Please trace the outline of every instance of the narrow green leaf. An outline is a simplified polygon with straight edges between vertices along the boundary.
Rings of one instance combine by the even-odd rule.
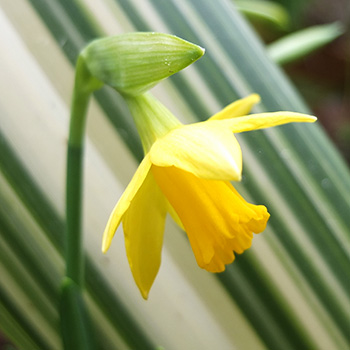
[[[13,303],[10,297],[4,293],[1,287],[0,290],[0,322],[2,333],[6,335],[11,341],[14,344],[20,348],[31,350],[41,350],[47,349],[47,345],[41,338],[33,328],[31,324],[25,318],[22,310],[18,309]]]
[[[245,15],[248,19],[267,22],[272,24],[284,30],[288,29],[289,25],[289,17],[288,13],[284,7],[278,3],[270,1],[248,0],[233,0],[233,2],[238,11]]]
[[[269,57],[275,62],[282,65],[295,61],[306,56],[331,42],[341,35],[344,31],[343,27],[340,23],[336,22],[335,23],[310,27],[285,36],[278,40],[268,45],[267,49]]]
[[[90,318],[85,307],[85,304],[82,298],[81,289],[75,282],[66,276],[62,283],[60,311],[61,319],[61,324],[64,347],[65,349],[86,350],[92,350],[96,348],[93,330],[90,323]]]
[[[27,298],[36,306],[36,315],[38,320],[45,319],[46,322],[45,327],[46,331],[52,331],[56,328],[58,320],[55,304],[51,304],[49,299],[45,294],[44,290],[40,288],[42,283],[36,284],[32,277],[28,272],[25,265],[22,265],[22,261],[20,260],[20,256],[16,256],[16,251],[11,251],[4,241],[2,235],[7,235],[12,232],[7,231],[8,227],[2,222],[0,226],[1,231],[0,244],[0,249],[2,253],[1,262],[4,267],[13,278],[13,282],[17,285],[22,286]]]

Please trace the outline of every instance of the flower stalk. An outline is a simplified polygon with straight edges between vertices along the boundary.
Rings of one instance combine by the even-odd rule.
[[[137,97],[162,80],[182,69],[203,55],[203,49],[191,43],[170,35],[158,33],[132,33],[95,40],[82,51],[77,60],[75,82],[72,99],[67,154],[66,207],[65,257],[66,265],[66,272],[61,287],[61,303],[60,307],[63,341],[65,349],[84,350],[95,349],[94,341],[83,297],[84,279],[84,260],[82,226],[82,201],[84,138],[88,104],[92,93],[106,84],[114,88],[126,98],[133,95],[137,102]],[[152,110],[152,98],[145,94],[146,98],[140,98],[141,105],[134,104],[136,109],[145,104]]]
[[[155,141],[165,135],[173,129],[182,126],[178,119],[173,116],[168,109],[149,93],[136,96],[125,96],[125,100],[129,108],[139,134],[145,154],[148,152]]]
[[[72,99],[67,154],[66,199],[66,222],[65,247],[66,275],[62,282],[61,291],[61,323],[64,345],[66,349],[95,349],[91,333],[89,320],[82,295],[84,284],[84,260],[82,226],[82,205],[83,167],[84,137],[87,112],[89,100],[93,91],[101,87],[101,82],[92,77],[87,69],[83,58],[80,56],[77,61],[75,82]]]

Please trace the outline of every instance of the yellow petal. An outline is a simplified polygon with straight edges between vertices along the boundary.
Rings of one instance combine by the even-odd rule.
[[[212,116],[209,120],[220,120],[242,116],[247,115],[250,111],[253,106],[260,101],[260,96],[256,94],[252,94],[244,98],[238,100],[232,103],[219,112]]]
[[[159,186],[177,213],[183,224],[190,241],[196,259],[199,266],[211,272],[220,272],[225,269],[225,265],[231,263],[235,257],[233,252],[241,253],[251,245],[253,232],[258,233],[264,230],[269,216],[265,206],[257,206],[247,203],[237,192],[229,182],[201,179],[192,174],[176,168],[152,166],[152,171]]]
[[[125,239],[125,243],[128,260],[135,281],[143,297],[147,300],[149,291],[158,272],[161,261],[161,251],[163,243],[163,238],[165,219],[167,212],[167,201],[154,179],[152,172],[148,172],[148,174],[132,201],[122,220]]]
[[[167,210],[174,221],[184,232],[185,230],[185,229],[181,221],[181,220],[176,212],[169,202],[168,203],[168,208]]]
[[[114,208],[110,216],[104,231],[102,243],[102,250],[104,254],[109,248],[113,237],[121,221],[124,214],[129,207],[131,202],[143,183],[146,177],[149,172],[151,165],[148,154],[140,164],[131,181],[121,197]]]
[[[276,126],[293,122],[314,122],[318,119],[315,117],[310,115],[297,113],[293,112],[274,112],[270,113],[264,113],[256,114],[218,121],[215,123],[221,123],[222,127],[227,128],[233,132],[236,133],[247,131],[254,130]]]
[[[158,166],[175,166],[193,174],[201,178],[210,179],[232,180],[237,181],[241,180],[242,162],[242,155],[240,147],[237,140],[229,129],[222,128],[218,121],[212,121],[211,124],[207,122],[198,123],[184,126],[174,129],[165,136],[157,140],[153,145],[150,151],[150,158],[152,163]]]

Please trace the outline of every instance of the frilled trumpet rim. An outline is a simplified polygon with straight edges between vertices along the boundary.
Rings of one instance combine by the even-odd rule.
[[[175,167],[159,167],[153,165],[151,169],[158,185],[178,215],[189,238],[195,256],[199,266],[211,272],[223,272],[226,264],[232,263],[235,257],[234,252],[241,253],[251,246],[251,241],[254,233],[260,233],[265,229],[269,216],[266,207],[249,204],[239,195],[230,182],[223,181],[202,179]]]

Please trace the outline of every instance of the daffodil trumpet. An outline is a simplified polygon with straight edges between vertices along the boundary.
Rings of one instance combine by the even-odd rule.
[[[204,122],[184,125],[177,119],[158,101],[148,93],[126,99],[141,138],[145,155],[130,183],[112,211],[103,235],[102,251],[106,252],[118,227],[122,222],[128,260],[135,281],[143,297],[147,300],[149,292],[160,267],[165,221],[168,212],[177,224],[186,232],[198,265],[209,272],[222,272],[235,258],[235,253],[240,254],[251,246],[253,234],[263,232],[270,216],[265,206],[251,204],[245,201],[232,185],[230,181],[240,181],[242,176],[242,154],[240,146],[234,134],[294,122],[314,122],[316,118],[309,115],[291,112],[283,112],[248,114],[254,104],[260,100],[259,96],[254,94],[233,103]]]

